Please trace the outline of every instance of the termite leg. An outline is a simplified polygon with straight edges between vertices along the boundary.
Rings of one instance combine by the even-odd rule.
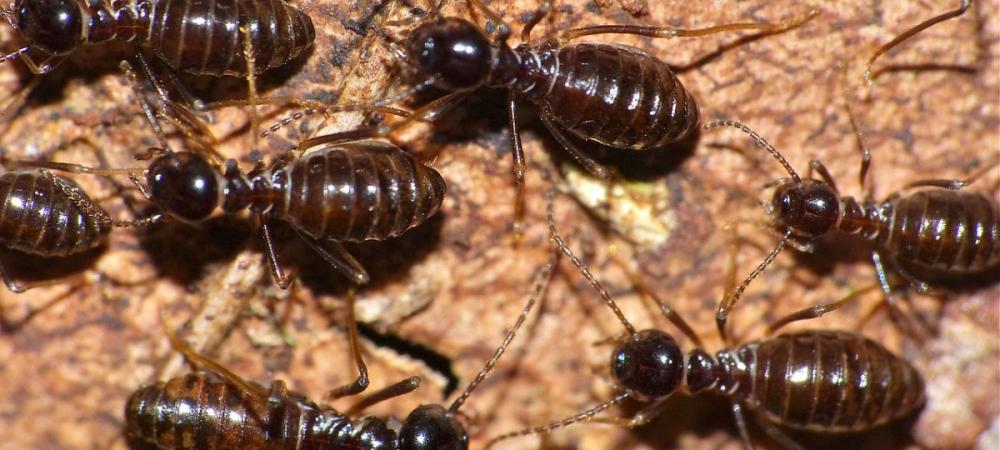
[[[878,287],[878,285],[873,284],[850,293],[840,300],[831,303],[810,307],[791,313],[769,325],[765,335],[770,336],[786,325],[794,322],[818,318],[828,313],[836,310],[858,299],[861,295]]]
[[[304,150],[318,145],[358,140],[362,139],[383,137],[416,121],[422,120],[427,117],[436,115],[444,108],[450,108],[458,101],[469,94],[465,92],[456,92],[444,96],[429,103],[416,110],[402,120],[391,125],[384,125],[328,134],[314,137],[300,142],[298,146],[298,150]],[[358,104],[356,110],[376,110],[376,105],[370,104]]]
[[[350,416],[354,416],[371,406],[380,402],[409,393],[417,389],[421,382],[421,377],[415,376],[400,381],[394,384],[378,390],[372,393],[345,411],[345,415]]]
[[[570,29],[559,34],[559,41],[564,42],[586,36],[602,34],[630,34],[656,38],[695,37],[699,37],[724,32],[745,30],[758,31],[764,34],[779,33],[797,28],[819,15],[819,10],[814,10],[802,17],[787,21],[773,24],[761,23],[732,23],[697,29],[680,29],[669,27],[664,27],[633,25],[604,25],[592,26]]]
[[[287,289],[294,280],[295,276],[291,273],[286,275],[278,259],[276,249],[274,245],[269,225],[264,217],[258,215],[258,220],[267,253],[267,257],[273,278],[280,289]]]
[[[806,450],[804,447],[796,442],[782,430],[766,419],[758,415],[756,422],[770,438],[779,444],[779,447],[788,450]]]
[[[513,226],[515,243],[519,242],[522,236],[523,228],[523,222],[525,211],[524,197],[525,179],[525,159],[516,117],[516,112],[517,102],[513,90],[508,93],[508,106],[510,134],[513,162],[512,169],[515,189],[514,208],[515,213]]]
[[[364,268],[347,250],[341,243],[333,240],[327,240],[323,242],[306,235],[299,230],[295,229],[300,238],[305,242],[325,260],[352,281],[359,285],[368,283],[370,280],[370,276]]]
[[[746,419],[741,405],[737,402],[731,402],[731,408],[737,428],[746,450],[754,450],[754,448],[750,436]]]
[[[346,309],[346,319],[348,331],[348,339],[354,361],[359,373],[358,377],[350,383],[333,389],[327,394],[327,398],[332,399],[340,398],[345,396],[356,395],[366,390],[369,385],[368,371],[362,355],[362,350],[359,344],[357,324],[355,314],[355,307],[356,299],[354,286],[348,289]]]
[[[557,125],[553,123],[548,113],[543,111],[541,115],[542,121],[556,140],[570,153],[573,158],[591,174],[596,177],[607,180],[612,177],[611,171],[605,166],[599,163],[589,156],[573,142],[570,139]]]
[[[601,417],[592,419],[592,422],[605,423],[627,428],[634,428],[642,426],[648,423],[655,418],[665,409],[670,397],[665,397],[656,400],[643,408],[629,419],[618,417]]]
[[[833,178],[823,163],[815,159],[810,161],[806,177],[810,178],[813,171],[819,173],[822,179],[835,193],[839,195],[839,191]]]
[[[995,156],[993,160],[982,167],[978,169],[965,179],[930,179],[913,181],[905,186],[904,189],[909,189],[917,187],[923,187],[927,186],[934,187],[938,187],[955,190],[961,189],[970,185],[979,179],[984,175],[995,169],[1000,163],[1000,156]]]

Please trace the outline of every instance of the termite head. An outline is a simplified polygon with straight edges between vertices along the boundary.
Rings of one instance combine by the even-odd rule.
[[[410,59],[415,62],[421,74],[433,79],[437,88],[452,91],[475,88],[485,83],[490,73],[492,54],[488,37],[473,24],[465,20],[453,18],[444,18],[423,24],[415,29],[408,38],[407,49]]]
[[[823,235],[830,231],[837,225],[840,215],[839,199],[835,191],[827,184],[819,181],[806,179],[796,183],[791,182],[781,185],[776,189],[772,202],[778,227],[789,229],[797,236],[815,238]]]
[[[439,405],[422,405],[409,414],[399,432],[399,450],[468,450],[468,436],[462,424],[455,418],[454,414]]]
[[[17,0],[14,4],[14,14],[13,23],[28,45],[53,56],[62,56],[73,52],[82,44],[84,27],[82,16],[78,2],[74,0]]]
[[[674,393],[682,382],[684,371],[684,354],[676,341],[667,333],[652,328],[638,332],[630,336],[616,348],[612,355],[611,363],[612,373],[618,383],[627,389],[649,398],[663,397]]]
[[[194,222],[205,220],[222,204],[222,184],[217,170],[203,156],[190,152],[168,152],[156,158],[150,165],[147,172],[147,181],[150,199],[167,214],[183,221]]]

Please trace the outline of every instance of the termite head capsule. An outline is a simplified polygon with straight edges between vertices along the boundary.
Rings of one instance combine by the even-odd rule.
[[[613,375],[618,382],[627,389],[638,393],[649,398],[655,398],[669,395],[676,391],[682,380],[684,373],[684,354],[677,343],[669,334],[653,329],[640,331],[629,337],[616,348],[612,355],[611,367]]]
[[[147,179],[151,200],[166,213],[178,219],[190,222],[195,222],[207,219],[220,203],[220,185],[216,169],[201,156],[190,152],[170,152],[155,159],[148,168]]]
[[[435,86],[444,90],[453,91],[478,87],[487,81],[491,67],[491,52],[489,40],[477,27],[468,21],[452,18],[445,18],[421,25],[412,32],[408,40],[407,49],[412,60],[417,63],[420,73],[435,80]]]
[[[399,432],[399,450],[468,450],[468,436],[463,427],[455,418],[453,414],[439,405],[422,405],[409,414]]]
[[[14,4],[15,14],[15,21],[17,29],[29,45],[51,55],[58,56],[66,55],[72,52],[82,43],[83,27],[80,9],[77,0],[19,0]]]
[[[818,237],[832,230],[837,224],[840,214],[840,208],[838,196],[829,185],[815,180],[804,180],[798,183],[791,183],[780,186],[775,192],[773,200],[778,225],[792,230],[795,235],[807,237]]]

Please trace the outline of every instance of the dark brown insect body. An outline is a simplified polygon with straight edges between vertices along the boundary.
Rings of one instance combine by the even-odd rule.
[[[767,208],[775,226],[783,235],[773,250],[720,305],[715,319],[723,334],[722,323],[749,284],[765,269],[789,242],[800,250],[811,252],[819,239],[839,233],[861,237],[873,244],[872,257],[879,283],[892,307],[894,302],[888,272],[892,269],[920,291],[927,291],[930,287],[910,271],[916,269],[923,275],[963,275],[986,273],[1000,267],[1000,208],[995,199],[981,193],[959,190],[996,166],[996,162],[987,164],[977,173],[965,180],[918,180],[880,202],[869,200],[861,201],[849,196],[840,196],[833,179],[823,164],[815,159],[810,162],[810,170],[820,173],[821,180],[800,177],[777,149],[744,124],[729,120],[722,120],[704,125],[706,129],[726,126],[736,128],[748,134],[780,163],[790,175],[779,183]],[[865,178],[869,158],[867,150],[862,161],[861,180]],[[815,316],[825,314],[832,304],[813,308]],[[905,191],[918,187],[931,187],[910,192]]]
[[[498,52],[511,52],[513,67],[494,66],[493,71],[516,74],[509,79],[499,79],[492,82],[510,86],[525,99],[537,105],[547,123],[551,123],[579,138],[596,142],[611,147],[630,150],[645,150],[665,147],[689,135],[698,125],[698,109],[694,100],[664,62],[638,49],[625,46],[585,43],[562,47],[553,41],[539,48],[523,45],[514,50],[501,46]],[[509,60],[501,55],[497,61]]]
[[[286,390],[283,381],[274,381],[269,389],[241,378],[217,362],[196,352],[167,329],[173,348],[184,354],[190,361],[206,370],[143,387],[132,394],[125,408],[126,436],[151,444],[161,450],[197,449],[202,450],[317,450],[340,449],[367,450],[467,450],[468,436],[464,426],[457,418],[460,409],[479,385],[489,376],[547,285],[559,254],[555,254],[539,273],[524,309],[484,367],[448,409],[435,403],[418,406],[402,421],[395,418],[383,419],[371,416],[351,419],[368,406],[412,391],[419,386],[420,377],[412,377],[372,393],[345,413],[315,403],[300,394]],[[349,312],[347,326],[353,355],[359,370],[359,378],[353,383],[330,392],[332,397],[359,394],[368,387],[367,368],[361,358],[353,312]],[[354,303],[351,295],[348,300],[348,311],[353,311]]]
[[[61,257],[79,253],[95,248],[104,243],[112,227],[112,223],[106,214],[101,214],[92,203],[86,193],[74,181],[45,171],[35,170],[25,171],[4,172],[0,178],[0,243],[5,247],[31,254],[47,257]],[[91,209],[81,208],[85,204]]]
[[[290,165],[273,168],[269,176],[272,186],[281,185],[267,213],[272,217],[286,221],[312,238],[344,241],[383,240],[397,236],[424,222],[438,211],[446,193],[445,182],[436,171],[413,160],[408,154],[393,146],[379,141],[365,141],[314,150]]]
[[[368,275],[338,242],[349,241],[383,240],[395,237],[424,222],[438,211],[446,193],[445,180],[433,169],[418,163],[408,154],[393,145],[377,141],[355,141],[315,149],[290,163],[279,162],[266,169],[245,174],[239,171],[234,161],[222,172],[199,154],[189,152],[167,153],[154,159],[147,172],[148,197],[168,214],[184,221],[196,222],[208,219],[217,209],[227,213],[236,213],[248,208],[264,220],[286,221],[312,247],[333,265],[358,283],[368,282]],[[269,254],[276,279],[283,287],[288,283],[277,264],[273,254]],[[266,224],[263,229],[268,249],[273,248]],[[327,244],[333,246],[334,254],[326,248]]]
[[[113,227],[128,227],[143,224],[147,220],[131,221],[115,220],[88,196],[77,183],[48,171],[36,169],[20,169],[0,174],[0,247],[16,250],[28,254],[44,257],[65,257],[79,254],[98,247],[105,243]],[[20,320],[8,320],[4,307],[0,304],[0,331],[7,332],[18,329],[44,310],[57,304],[80,289],[70,289],[64,294],[51,299],[38,308],[29,308]],[[49,281],[38,283],[16,281],[8,273],[2,260],[0,262],[0,277],[7,288],[12,292],[21,293],[40,285],[52,285]],[[83,284],[77,280],[74,287],[79,287]]]
[[[921,276],[987,274],[1000,267],[1000,209],[995,196],[961,190],[995,168],[1000,162],[997,155],[966,179],[926,179],[912,182],[883,201],[862,200],[840,195],[832,176],[820,161],[810,160],[809,175],[801,178],[779,151],[746,125],[733,120],[722,120],[704,125],[706,129],[731,126],[750,135],[757,145],[765,149],[790,176],[777,181],[773,199],[766,208],[783,236],[772,251],[720,305],[716,315],[717,325],[725,337],[724,323],[729,312],[752,280],[765,270],[788,242],[802,251],[812,251],[816,240],[839,233],[859,236],[874,244],[871,255],[879,283],[893,312],[897,312],[885,263],[919,291],[928,291],[930,286],[909,271],[917,268]],[[873,78],[871,68],[879,56],[922,31],[936,24],[963,15],[971,6],[971,0],[963,0],[957,9],[937,15],[916,25],[880,47],[869,57],[864,77],[867,83]],[[859,140],[862,155],[858,180],[864,192],[871,161],[871,153],[845,88],[845,102],[849,119]],[[798,313],[803,317],[816,317],[843,306],[843,301],[811,308]],[[810,179],[813,170],[820,175],[821,180]]]
[[[814,180],[804,180],[800,186],[786,185],[776,191],[774,205],[777,211],[778,225],[793,230],[793,237],[809,240],[817,238],[831,231],[837,231],[860,236],[871,241],[883,252],[905,265],[933,271],[959,274],[981,272],[1000,265],[1000,212],[990,198],[978,193],[947,189],[933,189],[895,195],[883,202],[860,202],[851,197],[826,199],[836,194],[828,185]],[[831,218],[835,220],[831,227],[828,222]]]
[[[668,398],[680,390],[690,394],[713,393],[729,398],[740,434],[751,449],[744,408],[748,409],[772,437],[788,448],[802,449],[775,425],[819,433],[835,433],[864,431],[910,414],[924,404],[924,380],[913,366],[875,342],[851,332],[818,330],[798,331],[727,347],[714,356],[701,349],[701,341],[684,319],[640,283],[636,287],[640,294],[654,298],[661,312],[691,340],[696,348],[686,353],[669,333],[655,329],[636,330],[607,291],[565,244],[554,225],[550,200],[548,221],[553,239],[595,289],[624,326],[627,334],[613,351],[610,360],[611,374],[624,392],[607,402],[569,418],[546,425],[505,434],[492,439],[491,443],[517,436],[545,432],[588,419],[631,396],[650,403],[631,419],[607,419],[632,428],[648,423],[666,407]],[[791,315],[776,322],[769,332],[796,320],[807,318]]]
[[[698,127],[698,109],[694,100],[665,63],[641,50],[629,46],[592,43],[565,45],[568,40],[592,35],[618,33],[664,38],[701,36],[733,30],[757,30],[763,33],[773,33],[797,27],[815,16],[814,12],[802,19],[782,24],[733,23],[695,30],[625,25],[594,26],[565,30],[557,38],[531,44],[530,31],[551,9],[551,1],[544,1],[522,30],[522,44],[514,48],[508,46],[509,29],[496,13],[477,0],[470,2],[500,27],[494,40],[468,20],[451,17],[435,17],[410,31],[405,43],[406,65],[415,68],[413,94],[431,87],[449,93],[419,109],[407,120],[396,126],[383,125],[372,130],[371,136],[385,136],[396,128],[421,118],[433,117],[479,89],[489,87],[506,89],[509,95],[508,108],[514,164],[516,223],[523,217],[523,190],[525,163],[516,117],[517,102],[526,100],[538,108],[540,118],[556,139],[579,163],[596,176],[608,178],[612,172],[591,157],[574,140],[591,141],[613,149],[644,150],[662,148],[683,139]],[[305,147],[343,138],[339,133],[303,141]],[[383,104],[377,102],[354,108],[376,109]],[[335,106],[330,111],[345,110]]]
[[[808,330],[746,343],[734,349],[718,353],[716,361],[718,370],[722,372],[714,390],[725,392],[757,411],[763,412],[771,422],[785,426],[815,432],[847,432],[864,430],[890,422],[916,410],[924,402],[924,386],[922,378],[913,366],[873,341],[853,333],[838,331],[822,331]],[[698,370],[704,369],[689,358],[687,379],[702,382],[710,376]],[[726,386],[726,382],[735,382],[733,386]]]
[[[764,415],[772,423],[807,431],[827,433],[863,431],[899,418],[914,411],[924,403],[924,384],[921,376],[911,365],[873,341],[850,332],[809,330],[790,333],[746,343],[717,353],[714,358],[701,349],[694,349],[686,355],[670,335],[658,330],[651,329],[639,331],[619,345],[612,357],[612,373],[623,386],[646,398],[657,399],[670,395],[680,388],[691,394],[715,392]]]
[[[371,449],[384,448],[398,448],[396,432],[389,429],[384,421],[369,417],[356,422],[328,407],[319,406],[297,393],[287,391],[281,381],[276,381],[269,389],[252,382],[247,382],[268,396],[260,396],[210,372],[197,372],[141,388],[130,397],[125,412],[127,420],[126,435],[146,441],[163,450],[289,449],[316,450],[335,448]]]
[[[112,41],[133,42],[163,61],[172,69],[197,75],[246,77],[248,70],[244,50],[247,37],[253,51],[255,71],[259,73],[285,64],[310,48],[314,39],[314,30],[310,17],[300,10],[281,0],[131,0],[123,2],[72,0],[16,0],[5,15],[12,25],[23,37],[27,45],[21,52],[23,58],[35,73],[47,73],[66,57],[81,47]]]

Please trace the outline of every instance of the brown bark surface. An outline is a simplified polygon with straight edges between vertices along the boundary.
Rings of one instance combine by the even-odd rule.
[[[605,185],[586,176],[547,133],[528,104],[520,115],[529,166],[526,229],[520,246],[513,245],[509,137],[501,92],[484,90],[432,125],[418,124],[394,136],[394,141],[431,162],[446,177],[450,192],[439,218],[397,240],[349,246],[374,277],[358,294],[357,315],[369,328],[362,342],[374,389],[416,374],[425,378],[419,391],[372,407],[370,414],[404,416],[418,404],[451,401],[478,372],[520,310],[535,272],[547,260],[543,167],[557,180],[556,221],[637,327],[662,326],[690,349],[692,344],[641,301],[621,269],[607,258],[613,243],[658,295],[684,316],[713,352],[722,348],[713,319],[729,262],[727,222],[767,218],[757,203],[771,192],[760,187],[783,174],[778,166],[736,131],[708,131],[685,149],[622,157],[623,171],[635,181],[607,193]],[[247,378],[265,383],[278,378],[316,400],[354,376],[342,321],[347,282],[287,232],[280,240],[281,262],[301,275],[292,292],[280,292],[270,279],[258,234],[244,218],[218,219],[195,227],[171,222],[148,230],[118,230],[105,248],[66,260],[31,258],[6,250],[0,256],[18,279],[53,280],[83,274],[87,283],[61,282],[20,295],[0,291],[4,312],[14,319],[62,294],[69,296],[15,332],[0,335],[0,448],[69,449],[121,448],[124,401],[137,387],[191,370],[170,348],[160,325],[161,313],[191,344]],[[560,0],[552,18],[541,23],[534,37],[573,26],[609,23],[655,24],[691,28],[729,22],[789,20],[817,7],[821,15],[798,30],[743,42],[739,32],[694,39],[658,40],[619,35],[592,39],[637,46],[680,68],[679,77],[699,101],[704,121],[725,117],[742,120],[769,139],[802,172],[813,157],[826,163],[843,193],[862,197],[857,181],[859,149],[845,110],[843,63],[852,60],[851,87],[860,85],[858,62],[875,47],[922,20],[956,6],[957,1],[703,1],[603,2]],[[871,90],[849,89],[874,154],[869,182],[878,200],[916,179],[962,177],[1000,153],[1000,1],[985,0],[964,16],[923,32],[881,60],[878,67],[916,65],[922,70],[885,71]],[[919,416],[865,434],[828,437],[795,434],[809,448],[997,448],[1000,324],[996,282],[960,282],[931,296],[909,292],[916,308],[940,333],[923,345],[904,338],[873,291],[851,306],[801,327],[857,329],[911,361],[926,376],[928,403]],[[473,449],[500,433],[574,414],[613,396],[607,365],[611,346],[597,343],[621,332],[621,326],[568,262],[563,260],[542,307],[533,314],[492,377],[470,399],[462,410],[474,418]],[[117,64],[124,54],[105,49],[84,52],[49,76],[0,132],[2,156],[99,164],[94,148],[116,167],[136,167],[130,155],[156,143]],[[317,40],[309,58],[262,79],[262,93],[329,101],[359,101],[396,89],[390,77],[398,67],[379,33],[351,31],[370,14],[407,17],[401,5],[309,0],[300,3],[316,22]],[[875,281],[867,245],[832,243],[809,256],[787,251],[749,290],[730,321],[737,337],[760,338],[767,323],[793,310],[834,300]],[[599,424],[580,424],[545,436],[545,449],[742,448],[725,400],[678,395],[654,423],[632,432]],[[208,114],[222,153],[252,167],[247,116],[239,107]],[[307,135],[359,126],[365,117],[353,113],[301,121],[260,142],[267,161]],[[748,224],[735,232],[752,244],[739,247],[736,274],[744,277],[775,242],[774,236]],[[73,177],[119,218],[131,215],[113,185],[103,178]],[[241,81],[188,80],[198,94],[240,98]],[[494,3],[517,35],[535,0]],[[0,66],[3,90],[12,94],[32,78],[16,61]],[[505,440],[497,449],[539,448],[538,437]],[[447,3],[444,13],[485,21],[457,0]],[[970,188],[997,197],[995,171]],[[458,389],[444,398],[447,378],[441,367],[455,373]],[[642,407],[629,403],[608,413],[625,417]],[[777,448],[754,427],[756,448]],[[401,342],[432,351],[445,362],[435,362]],[[5,26],[2,39],[13,50],[18,39]],[[391,36],[405,37],[406,26],[388,28]],[[287,113],[261,119],[266,125]],[[342,409],[357,399],[335,402]]]

